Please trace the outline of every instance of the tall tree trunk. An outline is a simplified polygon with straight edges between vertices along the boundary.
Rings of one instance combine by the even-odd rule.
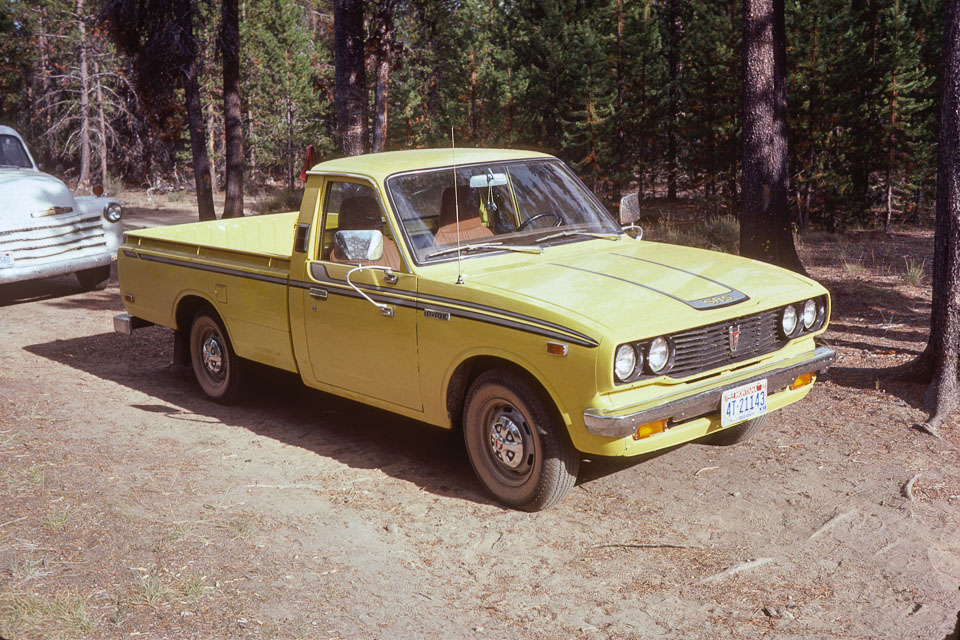
[[[99,155],[100,163],[100,183],[105,189],[108,178],[107,165],[108,144],[102,85],[102,79],[99,64],[94,60],[94,70],[95,92],[97,104],[100,145]]]
[[[208,147],[207,151],[210,164],[211,176],[211,183],[213,192],[217,192],[219,189],[216,164],[216,154],[215,113],[213,103],[207,104],[207,123],[206,127],[207,133],[207,141]]]
[[[388,130],[388,116],[389,82],[393,52],[394,32],[393,16],[395,0],[378,0],[376,16],[376,51],[375,70],[376,76],[375,93],[373,145],[372,152],[380,152],[385,150]]]
[[[680,55],[680,45],[683,27],[678,5],[681,0],[667,0],[667,45],[668,85],[667,144],[667,198],[672,200],[677,198],[678,160],[678,147],[677,143],[679,120],[679,87],[682,70],[682,61]]]
[[[225,146],[225,200],[222,218],[243,217],[243,170],[244,166],[240,90],[240,66],[239,59],[240,45],[238,0],[222,0],[221,13],[221,26],[219,42],[222,62]]]
[[[789,186],[786,117],[786,99],[784,11],[783,0],[743,0],[743,176],[742,181],[743,207],[740,229],[740,251],[742,255],[782,266],[800,272],[804,272],[793,242],[788,203]]]
[[[903,370],[930,380],[924,404],[930,413],[925,428],[936,435],[936,429],[950,411],[960,405],[960,385],[958,381],[960,350],[960,0],[946,0],[944,4],[944,35],[941,73],[938,158],[931,322],[930,338],[924,352]]]
[[[90,189],[90,128],[89,105],[90,82],[88,68],[86,30],[83,11],[83,0],[77,0],[76,4],[79,38],[80,68],[81,87],[80,98],[80,123],[81,127],[80,138],[80,170],[77,193],[89,193]]]
[[[342,153],[349,156],[363,154],[367,148],[367,94],[365,70],[363,13],[363,0],[334,0],[334,43],[337,125],[339,142]]]

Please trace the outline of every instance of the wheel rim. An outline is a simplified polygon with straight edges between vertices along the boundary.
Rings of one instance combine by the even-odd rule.
[[[219,382],[224,379],[226,369],[224,355],[224,348],[219,335],[216,332],[210,331],[203,336],[201,343],[201,361],[204,371],[209,378],[214,381]]]
[[[516,486],[523,484],[532,474],[536,453],[536,441],[528,421],[522,413],[511,404],[497,403],[491,405],[484,411],[481,424],[483,447],[491,469],[505,484]]]

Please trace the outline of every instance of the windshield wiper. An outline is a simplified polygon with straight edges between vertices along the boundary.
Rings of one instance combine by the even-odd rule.
[[[620,234],[594,232],[579,230],[566,230],[544,236],[537,239],[536,242],[539,243],[554,239],[578,235],[588,236],[596,238],[606,239],[615,241],[619,240]]]
[[[540,254],[543,250],[539,247],[520,245],[505,245],[500,242],[486,242],[484,243],[466,244],[459,247],[452,247],[427,254],[425,258],[431,258],[452,253],[488,250],[505,250],[519,252]]]

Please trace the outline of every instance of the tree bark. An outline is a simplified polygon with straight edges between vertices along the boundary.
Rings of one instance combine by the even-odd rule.
[[[238,0],[222,0],[221,13],[221,26],[219,42],[222,63],[225,143],[225,200],[222,218],[243,217],[243,171],[244,167],[241,110],[240,87],[240,66],[239,59],[240,45]]]
[[[958,381],[960,350],[960,0],[947,0],[944,4],[944,38],[941,73],[938,158],[931,322],[930,338],[924,352],[903,371],[921,375],[931,380],[925,396],[925,406],[929,414],[924,429],[934,434],[946,415],[960,404],[960,385]]]
[[[79,36],[80,70],[81,87],[80,98],[80,170],[77,188],[77,193],[90,193],[90,139],[89,88],[90,81],[88,67],[86,29],[83,12],[83,0],[76,0],[76,10]]]
[[[379,0],[376,15],[376,27],[377,41],[375,68],[376,78],[375,93],[373,145],[372,151],[376,153],[385,150],[388,130],[388,111],[389,85],[394,39],[394,26],[393,17],[395,0]]]
[[[367,148],[367,94],[365,70],[363,12],[363,0],[334,0],[334,42],[337,125],[339,142],[342,153],[349,156],[363,154]]]
[[[107,167],[108,143],[106,121],[104,107],[104,99],[102,85],[102,79],[99,64],[94,60],[94,69],[95,91],[97,104],[100,144],[100,151],[99,155],[100,163],[100,183],[105,189],[108,178]]]
[[[743,0],[743,35],[743,173],[742,184],[743,206],[740,228],[740,254],[805,273],[795,248],[790,225],[787,134],[786,121],[786,75],[784,15],[783,0]]]
[[[667,198],[674,201],[677,197],[678,163],[678,151],[677,144],[679,112],[679,87],[682,70],[682,61],[680,55],[680,43],[682,36],[683,25],[678,6],[679,0],[667,0],[667,60],[669,77],[667,90],[668,94],[667,134]]]

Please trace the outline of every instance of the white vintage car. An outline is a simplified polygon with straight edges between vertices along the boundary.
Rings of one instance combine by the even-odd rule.
[[[74,273],[85,290],[104,289],[109,278],[111,263],[116,260],[117,250],[122,241],[121,206],[116,200],[93,196],[75,197],[61,180],[39,170],[20,135],[10,127],[0,126],[0,284]]]

